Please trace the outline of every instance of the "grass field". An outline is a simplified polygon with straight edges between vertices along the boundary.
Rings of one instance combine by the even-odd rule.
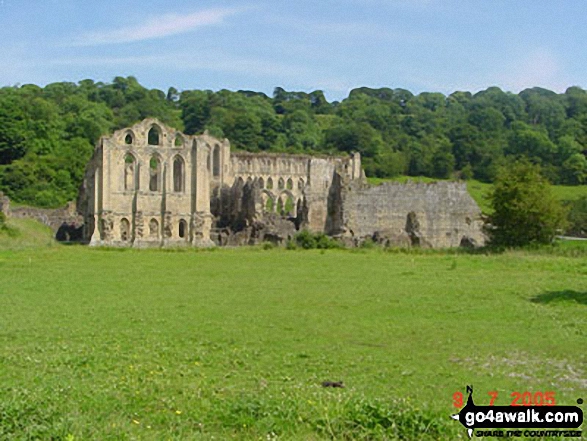
[[[53,245],[0,250],[0,439],[153,439],[465,439],[465,430],[449,418],[454,393],[473,383],[477,404],[487,404],[489,391],[499,391],[498,404],[509,404],[511,392],[555,391],[558,403],[572,405],[587,392],[587,261],[583,258],[528,252],[509,252],[499,255],[471,255],[363,250],[294,251],[247,248],[210,251],[112,250]],[[344,381],[346,389],[320,387],[323,380]]]
[[[474,180],[466,181],[469,193],[477,203],[484,213],[489,215],[492,211],[488,197],[493,185]],[[587,196],[587,185],[574,186],[554,185],[551,187],[554,197],[560,201],[575,200]],[[403,176],[391,179],[373,178],[368,178],[369,183],[375,186],[388,181],[403,182],[409,181],[416,182],[434,182],[438,181],[437,179],[422,177],[412,177]]]

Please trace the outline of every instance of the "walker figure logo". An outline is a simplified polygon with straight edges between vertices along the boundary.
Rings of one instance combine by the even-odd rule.
[[[459,421],[468,431],[469,439],[474,433],[478,436],[510,437],[515,436],[546,437],[581,437],[581,430],[543,430],[539,431],[521,430],[504,430],[485,431],[477,429],[538,429],[578,429],[583,422],[583,412],[578,406],[527,406],[523,407],[505,406],[475,406],[472,395],[473,391],[472,386],[467,386],[468,399],[466,404],[459,413],[451,416],[454,420]],[[582,404],[583,400],[579,399],[577,404]]]

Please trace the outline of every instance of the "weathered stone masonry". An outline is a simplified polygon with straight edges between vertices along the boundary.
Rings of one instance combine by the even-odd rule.
[[[355,245],[368,238],[390,244],[442,247],[483,243],[479,209],[461,183],[417,184],[387,184],[373,188],[366,184],[359,154],[343,157],[325,157],[302,155],[235,153],[230,151],[230,142],[207,135],[188,136],[153,119],[146,120],[101,139],[88,166],[77,206],[84,216],[84,237],[93,245],[148,247],[153,246],[201,246],[250,244],[265,240],[284,242],[301,228],[332,235]]]

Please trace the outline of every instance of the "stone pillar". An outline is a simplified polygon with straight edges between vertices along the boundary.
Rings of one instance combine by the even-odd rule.
[[[191,225],[193,237],[192,240],[192,245],[198,247],[211,247],[215,245],[210,238],[210,233],[212,225],[213,220],[213,216],[208,212],[200,211],[192,214]]]
[[[91,214],[94,219],[94,227],[90,241],[90,246],[97,246],[101,244],[101,232],[102,226],[98,215],[98,211],[99,203],[98,205],[99,191],[99,175],[100,169],[96,168],[94,176],[93,189],[93,195],[92,199],[93,205]]]

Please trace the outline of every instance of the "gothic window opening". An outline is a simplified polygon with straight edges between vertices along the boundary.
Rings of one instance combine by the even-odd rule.
[[[180,238],[185,239],[187,234],[187,223],[185,220],[181,219],[179,223],[178,233]]]
[[[159,159],[155,156],[150,158],[149,167],[150,174],[149,189],[151,191],[161,191],[161,163]]]
[[[267,197],[267,199],[264,205],[265,209],[265,211],[269,212],[273,212],[274,210],[274,202],[272,198],[271,197]]]
[[[278,189],[284,189],[285,185],[285,183],[283,179],[284,178],[280,178],[278,182]]]
[[[157,126],[154,126],[149,130],[148,135],[148,144],[151,145],[155,146],[160,145],[161,138],[161,134],[160,130]]]
[[[173,172],[174,192],[185,192],[185,163],[182,157],[177,156],[173,163]]]
[[[293,216],[295,207],[294,199],[290,196],[288,196],[286,200],[284,205],[284,209],[285,215],[292,216]]]
[[[271,177],[270,176],[267,180],[267,183],[266,188],[270,190],[273,189],[273,181]]]
[[[126,153],[124,160],[124,191],[133,191],[138,188],[138,179],[137,166],[135,158],[131,153]]]
[[[220,146],[216,145],[213,152],[213,176],[216,177],[220,176]]]
[[[284,204],[282,198],[280,197],[277,202],[277,213],[281,215],[284,215]]]
[[[131,133],[128,133],[125,137],[125,144],[128,145],[132,145],[133,143],[133,137]]]
[[[293,188],[293,181],[290,177],[287,182],[287,185],[286,186],[288,190],[292,190]]]
[[[180,148],[183,147],[184,143],[183,137],[179,135],[178,134],[175,138],[174,145],[176,148]]]
[[[157,220],[153,218],[153,219],[150,220],[149,225],[149,236],[152,238],[158,238],[159,236],[159,224]]]
[[[259,187],[261,189],[265,188],[264,187],[264,181],[262,177],[260,177],[258,181]]]
[[[130,238],[130,225],[129,221],[125,218],[123,218],[120,224],[120,228],[121,240],[127,242]]]

